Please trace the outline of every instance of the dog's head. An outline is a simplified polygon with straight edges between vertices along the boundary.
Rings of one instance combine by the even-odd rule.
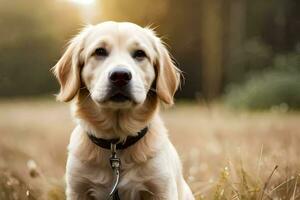
[[[59,82],[61,87],[56,99],[66,102],[72,100],[79,92],[81,88],[86,88],[89,92],[91,98],[96,104],[104,107],[123,108],[143,104],[147,98],[149,91],[154,92],[160,100],[167,104],[173,104],[173,97],[178,87],[180,80],[179,70],[174,65],[167,50],[158,37],[148,28],[143,28],[137,25],[130,23],[105,22],[94,26],[88,26],[75,37],[71,41],[66,51],[57,64],[53,67],[53,71]]]

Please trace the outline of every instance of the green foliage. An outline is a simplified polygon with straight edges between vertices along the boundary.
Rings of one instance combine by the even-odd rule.
[[[228,82],[237,83],[242,82],[249,71],[260,71],[265,69],[266,67],[271,65],[272,61],[272,49],[267,45],[259,38],[253,38],[244,42],[240,47],[233,50],[233,54],[231,59],[229,64],[228,62],[227,70],[225,72],[226,79]]]
[[[261,110],[274,108],[278,107],[283,110],[292,109],[300,109],[300,55],[294,54],[289,55],[282,55],[278,56],[274,59],[274,63],[272,69],[259,74],[258,73],[252,74],[248,80],[244,84],[231,86],[225,96],[225,103],[231,107],[236,108],[256,109]]]

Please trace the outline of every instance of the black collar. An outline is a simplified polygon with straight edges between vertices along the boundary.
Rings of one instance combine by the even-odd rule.
[[[106,149],[111,149],[111,144],[116,144],[116,149],[121,150],[125,149],[130,146],[134,144],[144,136],[145,136],[148,131],[148,127],[147,126],[136,134],[138,135],[136,136],[128,136],[125,142],[123,143],[121,142],[119,143],[120,140],[118,138],[112,139],[106,139],[98,138],[93,135],[88,133],[88,136],[92,142],[98,146],[103,148]]]

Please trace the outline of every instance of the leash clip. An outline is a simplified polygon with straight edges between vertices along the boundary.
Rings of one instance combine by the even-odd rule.
[[[111,143],[111,151],[110,164],[113,170],[119,170],[120,168],[121,162],[119,158],[117,157],[116,144]]]
[[[115,143],[111,143],[111,151],[110,164],[113,171],[113,177],[114,175],[113,182],[113,183],[111,191],[109,194],[109,198],[114,200],[119,198],[118,195],[118,186],[120,179],[120,172],[121,162],[120,158],[117,157],[117,150],[116,145]]]

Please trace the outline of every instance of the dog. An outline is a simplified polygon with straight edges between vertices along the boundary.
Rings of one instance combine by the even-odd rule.
[[[174,95],[180,83],[180,71],[174,64],[164,44],[152,29],[146,27],[144,28],[129,22],[116,22],[110,21],[87,26],[76,36],[70,42],[64,54],[52,69],[60,85],[60,91],[57,95],[57,100],[65,102],[72,101],[71,110],[77,125],[72,133],[68,147],[68,157],[66,167],[66,192],[67,200],[80,200],[91,199],[102,200],[106,199],[111,188],[113,180],[113,175],[109,160],[111,155],[111,150],[97,146],[90,137],[99,138],[106,141],[117,138],[117,143],[121,145],[131,138],[137,138],[142,129],[146,133],[133,144],[122,150],[116,150],[121,161],[120,182],[118,186],[119,197],[123,200],[155,199],[160,200],[193,200],[194,198],[190,189],[183,177],[181,161],[174,147],[168,138],[168,133],[159,115],[159,108],[161,104],[170,105],[174,103]]]

